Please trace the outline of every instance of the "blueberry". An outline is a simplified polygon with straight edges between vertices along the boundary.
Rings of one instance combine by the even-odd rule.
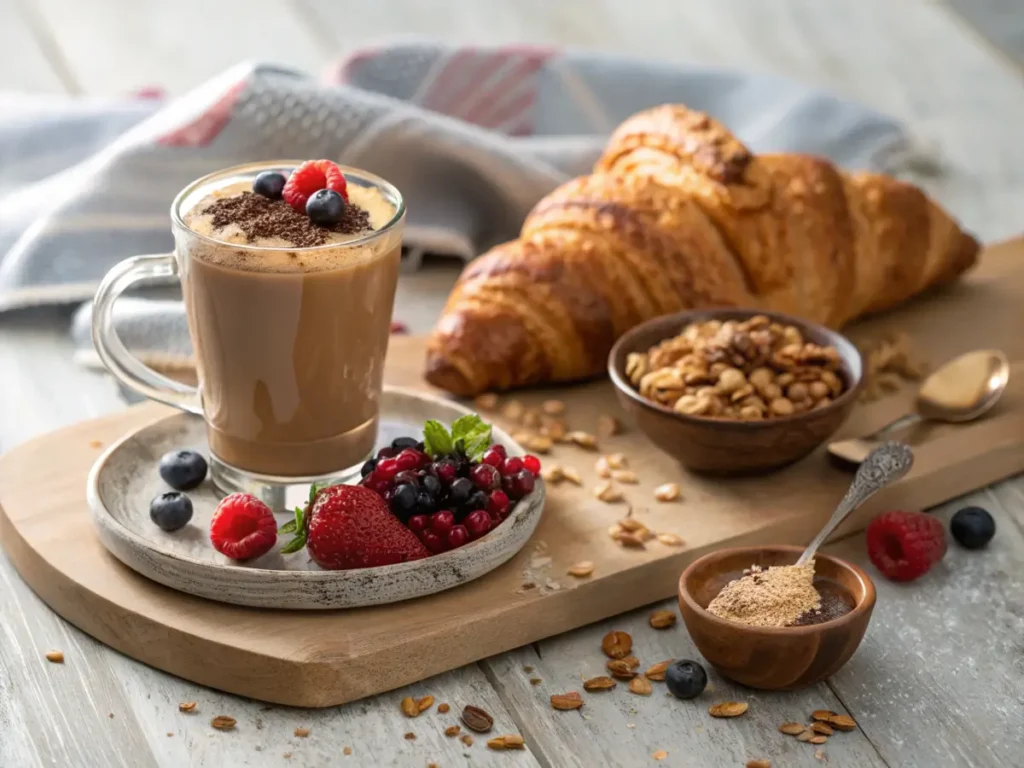
[[[440,497],[442,490],[442,485],[438,478],[428,474],[421,479],[421,483],[423,490],[436,500]]]
[[[309,197],[306,204],[306,214],[314,224],[326,227],[332,226],[340,220],[345,208],[345,201],[338,192],[328,189],[321,189]]]
[[[461,506],[467,502],[475,489],[473,482],[469,479],[459,477],[451,485],[449,491],[451,499],[454,505]]]
[[[391,501],[391,510],[395,515],[404,520],[416,511],[418,506],[418,493],[416,489],[413,485],[406,483],[397,485],[394,489]]]
[[[412,437],[399,437],[392,441],[391,446],[395,451],[400,452],[405,449],[411,448],[416,449],[419,444],[419,441]]]
[[[416,514],[432,514],[435,510],[436,502],[430,495],[423,491],[421,491],[417,494],[416,505]]]
[[[667,668],[665,681],[669,692],[678,698],[685,699],[692,699],[703,693],[708,681],[706,671],[699,663],[689,660],[681,660],[673,663]]]
[[[181,491],[190,490],[197,487],[205,479],[208,469],[206,460],[199,454],[190,450],[179,450],[164,454],[159,461],[159,473],[162,479],[173,488]]]
[[[177,490],[158,495],[150,502],[150,516],[152,521],[164,531],[171,532],[178,530],[189,522],[193,514],[193,507],[190,498]]]
[[[274,200],[280,199],[286,182],[284,174],[267,171],[259,174],[254,181],[253,186],[253,192],[267,198]]]
[[[393,449],[389,446],[386,446],[379,449],[377,453],[376,458],[378,460],[386,458],[391,458],[397,455],[400,452]]]
[[[372,458],[365,462],[362,466],[361,471],[361,476],[365,477],[371,473],[375,469],[378,459]]]
[[[482,490],[476,489],[470,496],[465,505],[467,511],[471,511],[481,509],[486,509],[489,500],[488,493]]]
[[[960,509],[953,516],[950,523],[950,529],[954,538],[966,549],[977,549],[983,547],[993,538],[996,528],[994,520],[988,511],[980,507],[972,506]]]

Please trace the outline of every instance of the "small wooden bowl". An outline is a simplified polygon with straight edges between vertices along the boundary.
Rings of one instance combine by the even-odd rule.
[[[875,586],[865,572],[854,564],[820,553],[815,556],[816,574],[840,583],[854,598],[854,609],[840,618],[816,625],[780,628],[753,627],[719,618],[707,612],[706,607],[724,586],[754,564],[765,567],[795,563],[803,549],[799,547],[779,545],[775,546],[729,548],[710,553],[692,563],[680,577],[678,600],[685,625],[698,650],[723,676],[748,687],[766,690],[790,690],[813,685],[838,671],[856,651],[867,628],[876,600]]]
[[[847,418],[855,403],[863,379],[863,361],[857,348],[842,335],[825,327],[779,313],[728,308],[690,311],[655,318],[632,329],[619,339],[610,353],[608,369],[621,404],[649,439],[691,471],[719,475],[753,474],[779,468],[805,457],[829,438]],[[806,339],[819,345],[836,347],[841,359],[841,373],[846,390],[827,407],[787,416],[755,421],[739,421],[682,414],[645,398],[633,387],[625,373],[626,358],[630,353],[645,352],[658,343],[679,333],[688,324],[710,320],[745,320],[755,315],[764,315],[775,321],[799,328]]]

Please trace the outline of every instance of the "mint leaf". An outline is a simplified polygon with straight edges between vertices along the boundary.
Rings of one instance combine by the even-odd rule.
[[[454,448],[452,436],[444,426],[439,422],[435,420],[428,420],[424,425],[423,429],[425,450],[431,456],[435,458],[452,452]]]
[[[285,524],[278,529],[278,534],[293,534],[297,532],[297,526],[294,520]]]
[[[294,520],[290,521],[281,527],[278,532],[281,534],[296,534],[302,532],[304,536],[305,524],[304,525],[305,510],[301,507],[296,507],[294,511]]]
[[[294,538],[285,545],[280,551],[283,554],[288,554],[296,552],[300,550],[306,546],[306,535],[305,531],[299,531]]]
[[[454,447],[461,450],[472,460],[479,460],[491,443],[492,427],[475,414],[470,414],[459,417],[452,425],[452,434]]]

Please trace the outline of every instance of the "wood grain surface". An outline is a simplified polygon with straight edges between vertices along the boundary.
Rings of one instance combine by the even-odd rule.
[[[628,629],[644,641],[643,658],[695,654],[682,630],[654,633],[646,629],[646,608],[433,678],[409,693],[444,691],[489,709],[504,729],[522,731],[528,742],[523,753],[490,753],[479,742],[467,750],[418,720],[413,743],[401,739],[409,724],[397,712],[399,692],[316,713],[253,703],[184,682],[113,652],[59,619],[32,593],[0,554],[0,765],[96,767],[320,766],[325,764],[389,766],[460,765],[535,766],[655,765],[742,766],[750,758],[771,758],[775,766],[860,768],[864,766],[1013,766],[1024,749],[1020,728],[1024,687],[1019,659],[1024,516],[1024,481],[1015,479],[947,506],[945,518],[963,503],[982,503],[996,515],[999,531],[989,553],[949,552],[944,568],[909,587],[876,580],[880,600],[862,649],[843,672],[809,693],[754,695],[713,679],[717,696],[751,702],[751,711],[737,721],[711,721],[700,708],[679,707],[661,696],[600,699],[580,713],[552,713],[547,696],[577,682],[609,628]],[[435,0],[427,12],[417,0],[338,3],[314,0],[259,4],[266,35],[232,34],[250,4],[229,0],[202,8],[203,40],[164,20],[183,4],[137,3],[151,19],[132,22],[130,35],[114,20],[134,11],[102,1],[0,0],[0,89],[110,96],[152,84],[178,93],[217,73],[228,62],[257,57],[318,68],[353,47],[396,33],[429,34],[455,42],[528,42],[564,45],[785,75],[845,93],[904,117],[922,150],[916,178],[987,240],[1019,233],[1024,195],[1024,144],[1019,140],[1024,88],[1010,60],[1015,43],[1016,0],[776,0],[635,0],[524,0],[515,3]],[[0,450],[62,425],[124,408],[114,383],[72,365],[66,312],[44,310],[0,318]],[[449,265],[402,276],[396,315],[418,333],[427,332],[457,272]],[[862,727],[816,751],[772,731],[775,725],[820,707],[840,710],[845,702]],[[240,718],[238,734],[213,733],[206,716],[178,716],[175,703],[185,701]],[[842,554],[870,569],[861,535],[839,545]],[[61,669],[41,661],[42,652],[62,647],[69,659]],[[532,687],[520,665],[534,663],[546,683]],[[308,739],[292,737],[313,713],[317,719]],[[659,748],[670,753],[662,764],[651,760]],[[352,746],[353,756],[338,758],[341,746]],[[966,749],[954,739],[972,733]]]

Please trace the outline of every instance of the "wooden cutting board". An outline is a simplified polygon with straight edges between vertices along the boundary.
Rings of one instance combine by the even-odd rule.
[[[138,576],[105,552],[90,526],[84,494],[86,475],[103,446],[168,412],[163,407],[147,404],[43,436],[0,457],[0,540],[25,581],[60,615],[112,647],[154,666],[208,686],[259,699],[302,706],[330,706],[386,690],[673,595],[681,569],[699,555],[722,546],[758,542],[805,543],[820,526],[849,483],[849,473],[830,464],[823,451],[774,475],[738,480],[710,480],[689,476],[633,429],[603,442],[601,451],[625,453],[642,482],[626,487],[628,503],[604,504],[593,497],[595,453],[560,445],[548,459],[578,468],[584,487],[562,484],[550,489],[546,510],[534,537],[514,560],[471,584],[415,601],[373,608],[321,613],[263,611],[225,605],[181,594]],[[1015,363],[1006,397],[990,416],[971,425],[930,427],[913,435],[916,463],[911,475],[880,494],[848,521],[841,534],[861,529],[874,512],[887,507],[926,508],[1024,469],[1024,239],[989,248],[979,268],[959,286],[857,326],[850,334],[859,340],[898,330],[909,333],[919,354],[936,363],[976,347],[1001,347]],[[532,391],[515,397],[528,405],[553,397],[565,401],[571,426],[592,431],[603,413],[622,417],[607,381],[573,387]],[[423,339],[398,337],[391,342],[387,379],[396,385],[421,386]],[[654,531],[679,534],[686,546],[672,547],[653,540],[643,549],[622,549],[606,531],[632,507],[633,515]],[[856,410],[843,432],[850,435],[869,431],[907,408],[911,391]],[[683,501],[663,504],[653,501],[652,489],[669,480],[683,487]],[[593,575],[582,580],[566,575],[567,567],[583,559],[595,562]]]

